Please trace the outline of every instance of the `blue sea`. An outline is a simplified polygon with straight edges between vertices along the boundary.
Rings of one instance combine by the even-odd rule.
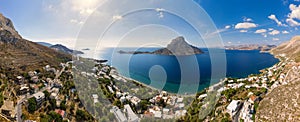
[[[127,51],[134,51],[135,48],[107,48],[96,53],[99,59],[105,59],[109,60],[108,64],[116,67],[119,72],[120,73],[125,76],[136,80],[140,82],[151,86],[152,87],[174,93],[185,94],[193,94],[208,87],[213,84],[218,83],[222,79],[226,77],[241,78],[246,77],[251,74],[256,74],[260,73],[259,70],[270,67],[279,62],[279,60],[275,58],[271,54],[267,53],[262,53],[258,50],[240,51],[242,50],[226,50],[214,55],[217,56],[222,56],[226,57],[225,60],[218,60],[213,62],[217,64],[212,64],[212,60],[208,49],[202,49],[205,54],[201,54],[189,56],[171,56],[148,54],[139,54],[135,55],[131,54],[120,54],[116,51],[122,50]],[[220,64],[225,64],[225,68],[220,65],[220,71],[225,71],[223,74],[223,72],[212,75],[212,65],[217,65]],[[140,48],[139,51],[153,51],[159,48]]]

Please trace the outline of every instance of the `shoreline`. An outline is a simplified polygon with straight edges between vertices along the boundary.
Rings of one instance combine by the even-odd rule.
[[[226,77],[219,79],[219,81],[215,83],[210,82],[209,85],[210,86],[205,87],[201,90],[200,90],[195,93],[188,94],[190,93],[183,94],[179,94],[168,91],[166,91],[167,93],[172,95],[187,96],[196,96],[197,94],[197,93],[209,90],[216,87],[219,87],[221,83],[224,83],[224,79],[233,78],[231,77]],[[105,64],[113,68],[117,73],[118,74],[114,74],[122,78],[143,86],[144,87],[151,88],[149,89],[155,90],[161,92],[161,91],[165,91],[166,90],[158,89],[156,88],[148,85],[140,81],[133,79],[129,77],[127,77],[121,74],[116,67],[114,67],[108,64]],[[275,58],[279,60],[280,61],[275,64],[271,66],[269,67],[271,67],[283,61],[277,56],[271,53],[271,51],[267,51],[261,52],[260,50],[260,53],[268,53],[270,54]],[[256,74],[248,74],[248,75],[244,77],[240,77],[237,79],[242,78],[246,78],[250,75],[257,75],[261,74],[262,70],[267,69],[265,68],[270,68],[268,67],[258,70],[260,72]],[[97,59],[92,59],[95,60],[99,60]]]

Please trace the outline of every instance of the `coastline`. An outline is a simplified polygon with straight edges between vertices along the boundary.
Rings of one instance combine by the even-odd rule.
[[[193,93],[179,94],[168,91],[165,92],[168,92],[170,94],[174,95],[187,96],[194,96],[198,93],[201,92],[206,91],[212,88],[219,86],[219,83],[220,85],[221,81],[224,81],[224,79],[230,78],[232,77],[226,77],[219,79],[219,81],[214,83],[212,83],[210,82],[208,86],[203,88],[203,89],[196,92],[196,93]],[[118,76],[130,81],[134,82],[135,84],[139,84],[143,86],[144,87],[150,88],[150,89],[158,91],[163,91],[165,90],[155,88],[155,87],[150,86],[140,81],[133,79],[129,77],[124,76],[119,72],[117,68],[107,64],[105,64],[111,67],[116,70],[117,74],[114,75],[118,75]],[[281,59],[275,55],[272,54],[271,51],[263,51],[265,52],[260,51],[260,53],[268,53],[275,57],[273,58],[279,59],[279,62],[278,63],[281,62]],[[250,75],[258,75],[262,73],[260,72],[264,69],[269,68],[269,67],[264,68],[259,70],[258,69],[259,73],[252,74],[248,74],[248,76],[242,77],[238,77],[241,78],[245,78],[249,76]],[[271,66],[269,66],[271,67],[277,64],[277,63],[275,64]],[[99,60],[97,59],[92,59],[95,60]]]

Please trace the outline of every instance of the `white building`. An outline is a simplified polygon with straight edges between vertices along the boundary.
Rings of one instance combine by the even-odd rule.
[[[185,110],[179,110],[175,111],[175,117],[177,118],[181,118],[179,117],[186,116],[184,115],[188,112]]]
[[[183,102],[183,98],[177,98],[177,103],[182,103]]]
[[[114,107],[109,111],[112,113],[114,113],[115,116],[118,121],[119,122],[127,122],[127,119],[120,109],[116,106],[112,106]]]
[[[126,111],[128,118],[128,122],[139,122],[139,118],[132,110],[129,104],[125,104],[127,105],[124,105],[124,110]]]
[[[38,92],[32,95],[34,96],[36,100],[38,105],[39,105],[43,102],[45,98],[45,94],[42,92]]]
[[[233,100],[227,107],[227,109],[226,109],[229,114],[232,116],[230,117],[234,117],[235,115],[239,110],[241,106],[241,102],[238,100]]]
[[[94,103],[95,103],[99,102],[98,98],[99,98],[97,94],[93,94],[92,97],[94,101]]]

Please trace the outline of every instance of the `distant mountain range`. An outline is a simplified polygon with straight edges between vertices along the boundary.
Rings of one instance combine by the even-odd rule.
[[[241,45],[225,46],[226,51],[227,50],[259,50],[263,52],[267,52],[271,50],[271,49],[276,47],[276,45],[263,45],[253,44],[251,45]]]
[[[35,42],[37,43],[44,46],[48,47],[52,46],[52,44],[45,42]]]
[[[66,46],[59,44],[55,44],[57,45],[53,45],[48,48],[50,48],[55,50],[58,51],[65,53],[76,55],[79,54],[85,54],[81,51],[73,50],[66,47]]]
[[[70,54],[75,55],[80,54],[84,54],[84,52],[70,49],[63,45],[59,44],[52,45],[52,44],[45,42],[35,42],[37,43],[44,46],[48,47],[57,51]]]
[[[185,41],[184,37],[180,36],[172,40],[170,44],[168,44],[166,48],[162,48],[154,51],[152,52],[134,51],[128,51],[130,52],[120,50],[119,53],[124,54],[150,54],[167,55],[171,55],[182,56],[187,55],[202,54],[203,52],[203,51],[196,47],[189,44]]]
[[[38,44],[27,40],[22,38],[15,29],[13,25],[12,21],[0,14],[0,67],[1,71],[18,72],[28,71],[32,69],[40,68],[46,65],[59,66],[60,63],[68,61],[72,59],[72,56],[68,54],[59,52],[44,46]]]

